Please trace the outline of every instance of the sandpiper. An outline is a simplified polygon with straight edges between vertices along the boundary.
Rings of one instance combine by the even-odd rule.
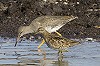
[[[33,20],[31,24],[28,26],[23,26],[19,27],[18,31],[18,35],[15,45],[15,47],[20,38],[21,37],[26,34],[31,33],[35,33],[38,29],[38,28],[42,27],[46,29],[44,30],[46,30],[50,33],[52,32],[56,32],[56,33],[61,36],[61,34],[56,31],[59,29],[67,23],[77,18],[78,17],[70,16],[43,16],[39,17]],[[45,42],[43,38],[41,45],[42,44]]]
[[[42,27],[41,27],[37,30],[37,34],[41,34],[44,39],[46,42],[47,46],[54,49],[58,49],[59,50],[58,55],[60,53],[61,54],[66,48],[74,46],[74,45],[78,45],[80,43],[77,41],[71,40],[58,35],[57,36],[52,34],[47,31]],[[37,47],[39,48],[44,44],[42,44]]]

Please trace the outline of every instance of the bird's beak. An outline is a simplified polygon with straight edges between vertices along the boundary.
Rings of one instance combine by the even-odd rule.
[[[17,37],[16,40],[16,42],[14,47],[16,47],[17,44],[20,38],[21,37]]]
[[[16,37],[16,42],[14,47],[16,47],[16,46],[18,42]]]

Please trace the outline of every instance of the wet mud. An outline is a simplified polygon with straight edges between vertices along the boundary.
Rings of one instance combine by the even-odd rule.
[[[76,16],[79,18],[72,21],[64,26],[59,30],[57,31],[60,32],[64,37],[71,38],[85,38],[89,37],[94,38],[100,38],[100,28],[94,27],[96,26],[100,26],[100,1],[98,0],[69,0],[65,1],[67,0],[47,0],[47,2],[46,2],[42,0],[33,0],[35,1],[31,0],[0,0],[0,36],[5,37],[16,37],[17,35],[17,31],[19,27],[25,25],[23,26],[28,25],[33,21],[31,20],[33,20],[38,17],[41,16],[50,15],[54,15],[58,16],[60,15],[62,16],[67,15],[71,15]]]

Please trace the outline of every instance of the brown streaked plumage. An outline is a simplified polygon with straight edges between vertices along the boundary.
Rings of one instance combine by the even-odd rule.
[[[41,34],[46,42],[48,47],[55,49],[59,49],[59,52],[61,52],[67,48],[75,45],[78,45],[80,43],[77,41],[71,40],[58,35],[57,36],[52,34],[47,31],[42,27],[40,27],[37,32],[37,34]],[[39,47],[38,46],[38,48],[39,48]]]

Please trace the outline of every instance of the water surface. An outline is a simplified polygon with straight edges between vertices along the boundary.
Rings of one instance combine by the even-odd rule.
[[[18,43],[16,47],[14,47],[15,41],[15,39],[6,39],[0,38],[0,64],[4,64],[1,66],[5,65],[10,66],[14,66],[12,65],[17,66],[21,65],[24,66],[90,66],[88,65],[93,66],[100,66],[100,42],[95,42],[97,41],[93,42],[85,41],[83,42],[79,45],[72,47],[68,48],[68,51],[70,52],[64,52],[63,55],[63,59],[61,60],[59,60],[58,53],[57,55],[58,51],[48,48],[46,44],[45,44],[42,46],[41,47],[42,52],[38,52],[37,46],[40,44],[40,41],[31,41],[27,40],[23,41],[20,43]]]

